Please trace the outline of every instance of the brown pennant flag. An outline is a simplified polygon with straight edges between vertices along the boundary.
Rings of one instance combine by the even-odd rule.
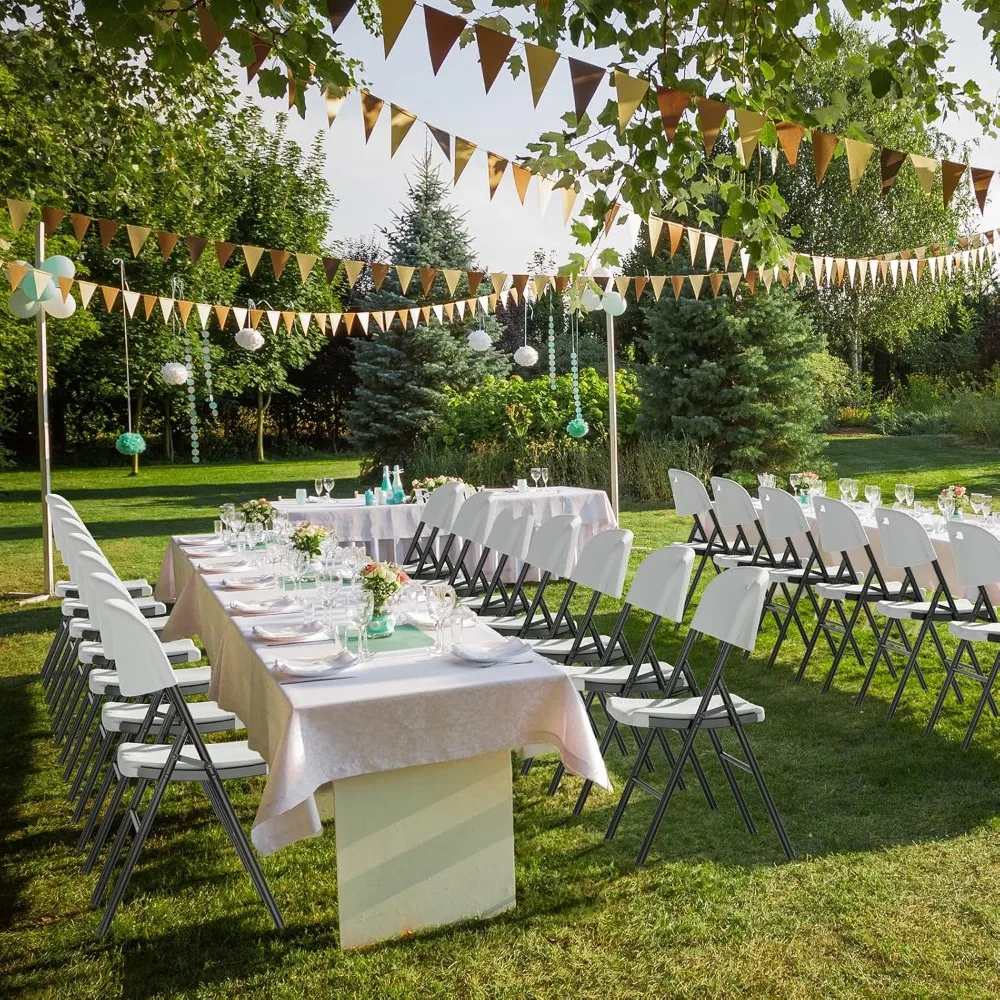
[[[442,269],[442,274],[444,278],[450,295],[454,296],[456,291],[457,286],[462,274],[461,270],[452,268]]]
[[[928,196],[931,192],[937,168],[937,162],[934,158],[910,153],[909,156],[913,167],[924,194]]]
[[[294,320],[295,316],[294,311],[280,311],[281,320],[285,326],[287,332],[293,332],[294,326]]]
[[[251,82],[257,74],[270,53],[272,47],[270,43],[255,33],[251,32],[252,45],[254,56],[252,61],[247,67],[247,83]]]
[[[872,144],[863,141],[850,139],[845,137],[844,141],[848,164],[852,194],[856,193],[863,174],[872,155],[874,148]]]
[[[491,278],[494,289],[494,294],[499,295],[503,288],[507,278],[507,274],[505,273],[496,272],[491,275]]]
[[[451,162],[451,135],[446,131],[437,127],[428,124],[427,127],[431,134],[437,142],[448,161]]]
[[[170,256],[179,241],[180,235],[163,231],[157,231],[157,241],[161,254],[162,260],[166,261]]]
[[[334,35],[348,14],[355,7],[356,0],[327,0],[327,6],[328,16],[331,27],[331,33]]]
[[[604,236],[608,235],[620,211],[620,204],[616,201],[611,206],[605,214],[604,219]]]
[[[653,275],[648,278],[654,295],[654,299],[658,301],[662,293],[666,279],[666,275]]]
[[[77,213],[73,213],[70,217],[71,221],[71,225],[74,233],[74,237],[78,243],[82,242],[93,219],[89,216]]]
[[[725,276],[721,273],[713,273],[708,276],[713,295],[714,296],[718,296]]]
[[[559,53],[553,49],[524,42],[526,61],[533,102],[536,108],[553,71],[559,60]]]
[[[739,139],[744,165],[748,165],[758,145],[761,133],[766,123],[766,118],[762,114],[738,108],[735,113],[739,135]]]
[[[89,307],[90,302],[97,288],[97,284],[89,281],[79,280],[78,285],[81,296],[81,301],[83,308]]]
[[[805,131],[803,126],[796,123],[784,121],[776,122],[777,137],[787,161],[792,168],[796,167],[799,148]]]
[[[651,256],[655,256],[657,246],[659,242],[663,227],[664,221],[658,217],[651,215],[648,220],[648,231],[650,246],[650,252]]]
[[[813,149],[814,165],[817,185],[821,184],[840,140],[839,136],[816,130],[812,130],[811,135]]]
[[[778,277],[779,281],[784,289],[788,289],[791,281],[791,272],[785,268],[779,269]]]
[[[7,198],[6,201],[12,224],[15,232],[19,231],[32,209],[34,205],[30,202],[11,198]]]
[[[508,165],[508,160],[492,152],[488,152],[488,174],[490,193],[490,200],[492,200],[505,172]]]
[[[751,270],[746,274],[746,281],[751,295],[755,294],[756,288],[756,282],[758,274],[757,271]]]
[[[345,101],[349,91],[345,89],[328,86],[324,91],[324,95],[328,127],[332,126],[338,115]]]
[[[67,211],[48,207],[41,208],[41,215],[43,222],[45,235],[51,235],[61,222],[63,218],[67,215]]]
[[[734,249],[736,242],[734,239],[722,236],[723,262],[724,269],[728,269],[729,262]]]
[[[486,94],[490,90],[505,62],[514,44],[514,38],[508,35],[480,24],[476,24],[475,31]]]
[[[514,182],[521,204],[524,204],[532,174],[529,170],[517,162],[511,164]]]
[[[467,275],[469,295],[474,297],[479,286],[485,277],[485,272],[479,271],[469,271]]]
[[[11,291],[17,289],[21,282],[31,269],[29,266],[15,262],[17,261],[10,261],[6,263]]]
[[[262,248],[250,245],[241,245],[247,266],[249,274],[252,277],[264,252]]]
[[[216,241],[215,246],[218,262],[220,267],[225,267],[234,252],[236,248],[236,244],[225,241]]]
[[[647,285],[649,280],[647,276],[634,276],[635,290],[635,297],[637,301],[641,298],[642,293]]]
[[[120,290],[118,286],[114,286],[100,285],[102,296],[107,310],[110,314],[118,297]]]
[[[578,195],[576,187],[562,188],[563,220],[564,226],[567,225],[572,214],[574,205]]]
[[[379,263],[375,262],[370,264],[370,269],[375,290],[379,291],[388,273],[390,265],[383,263]]]
[[[421,282],[423,294],[425,296],[429,295],[432,286],[437,273],[437,269],[432,267],[419,267],[418,274]]]
[[[455,149],[454,178],[453,183],[456,184],[464,171],[477,147],[474,143],[457,136],[455,136]]]
[[[183,300],[179,300],[176,304],[177,311],[182,324],[186,326],[191,312],[194,305],[193,301]]]
[[[574,105],[577,121],[581,120],[607,71],[603,68],[571,57],[568,60],[570,68],[571,80],[574,98]]]
[[[424,6],[425,26],[431,63],[434,75],[437,75],[445,59],[466,26],[465,19],[429,6]]]
[[[905,153],[889,149],[884,148],[880,149],[880,160],[882,193],[884,197],[891,188],[906,157]]]
[[[192,266],[197,264],[208,242],[206,238],[195,236],[187,236],[185,239],[192,265]]]
[[[303,253],[296,253],[295,256],[297,265],[300,273],[301,281],[306,282],[318,259],[318,255]]]
[[[689,278],[694,294],[694,298],[698,301],[706,275],[702,274],[690,274]]]
[[[213,307],[216,317],[220,329],[224,329],[225,325],[230,313],[230,307],[216,304]]]
[[[657,86],[657,99],[665,133],[669,142],[673,140],[681,118],[690,105],[691,94],[685,91]]]
[[[332,282],[334,279],[341,262],[340,258],[327,257],[323,257],[323,265],[325,274],[328,281]]]
[[[149,228],[130,224],[126,224],[126,229],[129,242],[134,257],[138,256],[142,249],[151,231]]]
[[[698,110],[697,115],[697,125],[702,134],[705,146],[706,156],[710,156],[729,109],[729,105],[718,101],[698,97],[696,101]]]
[[[679,299],[682,290],[685,277],[684,275],[672,275],[670,279],[674,294],[675,299]]]
[[[361,91],[361,99],[366,143],[368,142],[380,115],[385,102],[365,91]]]
[[[523,293],[529,279],[529,275],[525,274],[514,274],[512,277],[512,288],[516,290],[519,296],[523,295]]]
[[[409,286],[415,269],[413,266],[397,265],[395,267],[398,279],[400,284],[401,294],[406,295]]]
[[[959,182],[966,169],[966,164],[947,160],[942,160],[942,174],[943,198],[945,206],[949,206]]]
[[[671,222],[667,222],[670,246],[670,254],[671,258],[675,255],[684,232],[684,227],[677,223]]]
[[[275,278],[279,279],[292,255],[289,251],[270,249],[268,253],[270,257]]]
[[[348,286],[353,289],[363,270],[365,265],[365,261],[349,260],[344,259],[343,264],[348,282]]]
[[[414,6],[414,0],[378,0],[382,18],[382,31],[384,46],[384,55],[388,57],[401,31],[409,17]]]
[[[142,299],[145,319],[150,320],[155,310],[157,302],[157,296],[150,294],[143,294]]]
[[[213,55],[223,40],[224,34],[218,27],[212,17],[208,5],[198,7],[197,12],[201,39],[210,57]]]
[[[416,117],[403,109],[391,104],[391,149],[390,158],[392,158],[412,126],[416,122]]]
[[[118,230],[120,225],[117,221],[105,219],[98,219],[98,225],[102,247],[106,249],[114,236]]]
[[[981,212],[985,214],[985,208],[990,184],[994,175],[995,171],[987,169],[972,167],[971,171],[973,187]]]
[[[554,278],[554,283],[556,291],[560,295],[565,292],[569,285],[570,279],[570,275],[561,275],[557,274]]]
[[[619,70],[614,70],[614,76],[617,98],[619,126],[619,130],[623,132],[641,104],[649,88],[648,80],[635,78]]]

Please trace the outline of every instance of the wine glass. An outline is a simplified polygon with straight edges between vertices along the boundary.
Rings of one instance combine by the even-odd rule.
[[[850,481],[849,494],[850,499],[853,503],[857,498],[860,487],[860,481],[852,478]]]
[[[760,486],[768,488],[773,488],[776,484],[776,480],[774,474],[766,473],[760,473],[757,475],[759,487]]]
[[[981,493],[970,493],[970,505],[974,514],[980,514],[982,510],[982,505],[985,495]]]
[[[425,588],[428,612],[435,625],[435,643],[432,651],[439,654],[447,652],[444,636],[444,623],[454,611],[458,602],[458,597],[453,587],[447,584],[436,584]]]
[[[840,492],[842,502],[848,502],[850,495],[850,488],[852,481],[851,479],[846,477],[838,479],[838,485]]]
[[[324,482],[323,478],[315,478],[314,481],[314,492],[317,497],[321,497],[323,493],[324,487]]]
[[[343,597],[349,623],[358,631],[358,643],[357,652],[360,660],[367,660],[371,655],[368,648],[367,637],[367,628],[374,612],[374,594],[362,587],[351,587]]]
[[[535,488],[537,489],[539,480],[541,475],[541,467],[532,467],[530,470],[530,474],[531,478],[534,482]]]
[[[946,494],[941,494],[938,498],[937,504],[940,512],[945,519],[949,519],[954,514],[955,508],[955,498]]]
[[[549,471],[548,467],[541,467],[541,478],[543,487],[547,487],[548,482],[549,478]]]
[[[894,488],[894,492],[896,499],[899,504],[905,504],[906,489],[905,485],[897,483]]]
[[[982,512],[984,519],[988,519],[992,510],[992,504],[993,496],[984,494],[981,506]]]
[[[340,586],[340,581],[334,576],[327,574],[320,578],[318,585],[318,591],[320,614],[320,619],[327,632],[336,643],[340,644],[340,613],[339,608],[342,588]]]
[[[311,557],[308,553],[293,548],[289,559],[290,577],[294,590],[301,590],[303,584],[307,576],[311,563]]]
[[[816,480],[811,486],[809,492],[811,496],[825,497],[827,486],[826,482],[822,480]]]
[[[864,487],[864,494],[865,498],[873,510],[881,504],[881,490],[879,486],[875,485],[868,485]]]
[[[802,478],[802,473],[793,473],[788,476],[790,485],[794,494],[798,494],[798,488]]]
[[[912,485],[904,484],[904,489],[905,493],[904,502],[907,506],[912,508],[914,501],[915,487]]]
[[[246,515],[241,511],[233,511],[229,516],[229,526],[235,531],[240,533],[246,525]]]
[[[389,604],[395,614],[402,620],[407,620],[419,615],[421,603],[426,601],[423,585],[415,581],[409,581],[400,588],[389,600]]]
[[[336,485],[334,477],[323,477],[323,487],[329,501],[332,490]]]

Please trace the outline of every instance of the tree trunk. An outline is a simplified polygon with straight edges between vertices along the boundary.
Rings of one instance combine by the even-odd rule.
[[[172,410],[169,396],[165,399],[164,408],[164,444],[167,461],[171,463],[175,462],[175,452],[172,431]]]
[[[139,457],[138,452],[132,456],[132,470],[129,476],[138,476],[139,472]]]

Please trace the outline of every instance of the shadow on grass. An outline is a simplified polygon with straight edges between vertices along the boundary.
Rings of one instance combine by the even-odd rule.
[[[0,638],[23,634],[53,633],[58,626],[61,616],[60,604],[55,602],[40,604],[19,605],[11,603],[9,609],[0,611]],[[37,675],[38,664],[32,662],[25,665],[28,675],[33,676]]]

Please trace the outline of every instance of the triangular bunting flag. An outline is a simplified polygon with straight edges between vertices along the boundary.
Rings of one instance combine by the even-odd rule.
[[[764,283],[766,291],[770,291],[772,285],[774,276],[772,271],[770,269],[766,269],[761,272],[761,277]]]
[[[578,190],[574,187],[570,187],[561,189],[562,193],[563,221],[564,226],[568,224],[573,212],[573,208],[578,195]]]
[[[576,117],[578,122],[582,119],[606,72],[604,68],[570,57],[569,62]]]
[[[186,326],[191,312],[193,308],[194,304],[192,301],[186,300],[181,300],[176,303],[177,311],[182,324]]]
[[[474,143],[457,136],[455,136],[455,152],[454,175],[453,183],[456,184],[464,171],[477,147]]]
[[[220,267],[225,267],[236,248],[236,244],[226,241],[216,241],[215,246],[218,262]]]
[[[614,70],[614,78],[617,97],[619,130],[623,132],[641,104],[649,88],[648,80],[634,78],[619,70]]]
[[[8,278],[11,290],[16,290],[23,280],[26,275],[33,269],[29,266],[12,260],[6,263],[8,274]]]
[[[213,308],[215,313],[218,325],[220,329],[224,329],[231,311],[230,307],[223,305],[216,304]],[[238,329],[243,328],[245,321],[246,310],[243,308],[244,318],[243,322],[238,320],[236,324]]]
[[[463,272],[458,269],[448,268],[441,271],[450,295],[454,296],[456,291],[457,286]]]
[[[821,184],[840,140],[839,136],[816,130],[812,130],[811,134],[814,162],[814,166],[817,185]]]
[[[942,160],[942,175],[943,199],[945,206],[949,206],[959,182],[966,169],[965,163],[959,163],[947,160]]]
[[[508,165],[508,160],[492,152],[487,152],[488,164],[488,175],[490,194],[490,200],[492,200],[505,172]]]
[[[108,312],[112,311],[114,304],[118,297],[120,290],[118,286],[111,286],[101,285],[100,288],[105,305]]]
[[[250,277],[255,271],[264,252],[262,248],[250,245],[241,245]]]
[[[654,295],[654,299],[658,301],[662,292],[667,277],[663,275],[653,275],[648,278]]]
[[[105,219],[98,219],[98,226],[102,247],[107,248],[110,242],[118,230],[120,225],[117,221]]]
[[[409,17],[414,6],[414,0],[379,0],[379,6],[381,11],[383,43],[385,56],[388,57],[401,31]]]
[[[756,281],[758,276],[756,271],[748,271],[745,276],[749,292],[752,296],[756,291]]]
[[[294,330],[294,323],[295,315],[294,311],[282,311],[280,314],[282,322],[283,322],[288,333],[292,333]]]
[[[275,278],[279,279],[292,255],[289,251],[270,249],[268,253],[270,257]]]
[[[432,267],[420,267],[418,270],[424,296],[428,296],[437,273],[437,269]]]
[[[673,141],[680,119],[688,108],[691,100],[691,94],[682,90],[661,87],[657,87],[657,100],[664,130],[668,141]]]
[[[764,115],[743,109],[736,109],[735,113],[744,164],[748,166],[759,142],[760,136],[766,122]]]
[[[498,272],[492,274],[491,278],[494,289],[494,293],[498,294],[502,291],[507,278],[507,274]]]
[[[533,106],[537,108],[539,101],[551,75],[559,60],[559,53],[552,49],[525,42],[524,46],[529,80],[532,94]]]
[[[151,231],[149,228],[130,224],[126,224],[127,235],[134,258],[138,256],[143,246]]]
[[[312,319],[312,314],[309,312],[298,312],[298,317],[301,329],[304,333],[308,333]]]
[[[657,246],[659,242],[662,231],[664,220],[651,215],[648,220],[648,231],[650,246],[650,252],[651,256],[655,256]]]
[[[893,185],[900,169],[906,157],[905,153],[885,148],[881,148],[880,153],[880,159],[882,194],[886,195]]]
[[[725,277],[722,273],[711,273],[709,276],[709,280],[713,295],[717,297],[720,293],[721,287]]]
[[[800,124],[784,121],[776,122],[777,137],[786,159],[791,167],[796,167],[798,154],[805,129]]]
[[[133,317],[140,300],[140,293],[129,290],[126,290],[123,294],[125,305],[129,318]]]
[[[202,330],[206,330],[211,311],[211,305],[204,303],[196,303],[196,309],[198,316],[200,325]]]
[[[413,125],[417,121],[416,117],[407,111],[395,105],[390,105],[391,111],[391,146],[390,159],[394,156],[400,145]]]
[[[734,272],[728,272],[727,277],[731,294],[735,296],[740,283],[742,279],[742,274],[738,271]]]
[[[435,139],[442,150],[447,160],[451,163],[451,135],[444,130],[428,124],[427,128]]]
[[[324,91],[325,108],[329,127],[334,123],[344,103],[349,92],[345,89],[328,86]]]
[[[713,148],[729,109],[729,104],[699,97],[696,100],[698,110],[697,115],[697,125],[703,137],[706,152],[706,156],[710,156]]]
[[[33,208],[33,203],[11,198],[7,198],[6,201],[14,232],[18,232]]]
[[[337,272],[341,262],[339,258],[327,257],[323,257],[323,268],[328,282],[332,282],[335,278]]]
[[[443,325],[443,313],[444,311],[443,304],[433,304],[431,307],[438,321],[438,323]]]
[[[173,311],[174,303],[174,299],[169,297],[161,296],[157,299],[159,304],[164,323],[168,322]]]
[[[370,313],[366,311],[364,312],[357,312],[353,314],[354,316],[355,324],[363,334],[367,335],[369,327]]]
[[[161,258],[165,261],[170,257],[180,238],[179,234],[161,231],[157,231],[157,241],[161,254]]]
[[[722,237],[723,264],[724,269],[728,269],[730,259],[736,244],[734,239],[726,237]]]
[[[383,311],[374,311],[371,315],[379,329],[385,333],[386,325],[385,315]]]
[[[55,230],[67,214],[65,210],[47,207],[42,207],[41,214],[45,235],[51,235]]]
[[[486,92],[488,94],[514,45],[514,38],[508,35],[478,23],[475,27],[475,33],[479,52],[482,74]]]
[[[675,255],[684,232],[684,227],[677,223],[671,222],[667,222],[670,247],[670,254],[671,258]]]
[[[390,268],[389,264],[375,262],[369,265],[375,290],[379,292]]]
[[[615,287],[618,292],[623,298],[626,297],[631,280],[631,277],[626,275],[620,275],[615,277],[614,281]]]
[[[87,308],[97,288],[97,284],[89,281],[79,280],[78,285],[80,291],[83,308]]]
[[[302,253],[296,253],[295,256],[302,283],[307,280],[318,259],[318,255]]]
[[[424,5],[425,26],[433,74],[437,75],[445,59],[466,26],[466,21],[462,18],[429,6]]]
[[[271,50],[271,44],[255,33],[250,32],[254,56],[252,61],[247,67],[247,83],[251,82],[265,62]]]
[[[701,230],[688,227],[686,229],[688,238],[691,263],[693,267],[698,247],[700,243],[701,235]]]
[[[986,202],[988,197],[989,187],[994,175],[995,171],[988,169],[972,167],[971,172],[974,192],[982,214],[985,213]]]
[[[186,236],[185,241],[188,249],[191,262],[193,266],[197,264],[208,242],[206,238],[194,236]]]
[[[697,301],[700,296],[704,281],[706,276],[703,274],[690,274],[689,279],[694,293],[694,297]]]
[[[64,302],[68,300],[71,292],[74,279],[69,277],[57,276],[56,281]]]
[[[514,274],[512,277],[512,288],[517,291],[518,296],[522,296],[530,276],[526,274]]]
[[[521,204],[524,204],[532,174],[529,170],[517,162],[511,164],[514,182]]]
[[[145,318],[148,320],[151,319],[155,311],[157,303],[157,296],[143,293],[142,298]]]
[[[620,211],[620,204],[616,201],[611,206],[605,214],[604,235],[608,235]]]
[[[874,148],[872,144],[866,142],[845,137],[844,141],[848,164],[852,193],[856,193],[865,169],[872,155]]]
[[[328,15],[331,27],[331,33],[334,35],[343,22],[347,15],[355,6],[356,0],[327,0],[327,5]]]
[[[344,260],[343,264],[348,283],[348,287],[353,289],[354,286],[361,274],[365,265],[365,261],[348,260]]]
[[[92,221],[92,217],[82,214],[76,213],[72,213],[70,217],[71,221],[71,225],[74,233],[74,237],[78,243],[82,242],[87,232]]]
[[[224,38],[224,34],[215,23],[207,6],[197,7],[197,12],[201,39],[209,56],[213,56]]]
[[[715,250],[719,241],[719,237],[715,234],[708,232],[703,233],[705,260],[707,268],[711,268]]]
[[[264,310],[255,308],[249,310],[249,322],[250,326],[256,329],[264,315]]]
[[[267,310],[266,316],[273,333],[277,334],[280,323],[281,315],[279,311],[275,310]]]
[[[685,278],[685,275],[672,275],[670,279],[676,301],[680,296]]]
[[[366,143],[368,142],[380,115],[384,104],[382,100],[370,94],[366,91],[361,91],[361,97],[365,136]]]
[[[485,276],[485,272],[479,271],[471,271],[467,272],[468,289],[470,296],[475,296],[478,288]]]
[[[637,301],[641,298],[642,293],[649,281],[648,276],[634,276],[635,290],[635,297]]]
[[[925,195],[929,195],[931,192],[937,168],[937,162],[934,158],[910,153],[909,157],[922,189]]]
[[[395,268],[400,285],[401,294],[405,295],[410,284],[415,268],[411,266],[395,265]]]

